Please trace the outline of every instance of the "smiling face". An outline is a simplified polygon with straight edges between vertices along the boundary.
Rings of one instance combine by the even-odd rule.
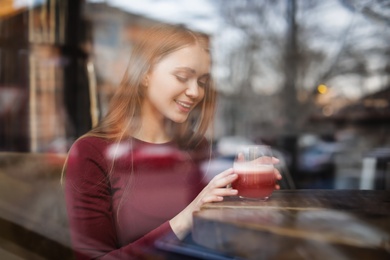
[[[145,126],[145,122],[151,122],[151,120],[156,120],[162,124],[166,118],[167,119],[177,123],[182,123],[186,121],[190,112],[201,102],[205,95],[205,89],[208,85],[210,74],[210,57],[208,53],[197,44],[195,44],[180,49],[164,57],[156,63],[148,74],[145,79],[146,93],[142,105],[142,118]]]

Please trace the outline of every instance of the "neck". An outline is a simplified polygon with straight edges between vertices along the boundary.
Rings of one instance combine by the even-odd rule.
[[[171,141],[173,138],[171,125],[163,115],[146,99],[142,101],[141,109],[141,113],[139,118],[140,120],[140,126],[139,130],[134,133],[132,136],[140,140],[152,143],[165,143]]]
[[[164,143],[168,142],[172,140],[172,136],[169,133],[167,125],[165,124],[163,120],[161,121],[155,120],[151,120],[147,118],[142,118],[141,122],[141,126],[138,131],[133,134],[133,137],[146,142],[153,143]]]
[[[133,133],[133,137],[142,141],[150,143],[157,143],[155,144],[162,143],[166,143],[172,140],[171,139],[169,136],[163,135],[157,135],[142,130],[138,132],[134,134]]]

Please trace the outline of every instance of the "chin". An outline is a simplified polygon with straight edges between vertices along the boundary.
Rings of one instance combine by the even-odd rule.
[[[171,122],[172,121],[175,123],[182,124],[180,123],[185,123],[187,121],[188,117],[189,116],[178,116],[180,117],[175,117],[171,118]]]
[[[186,119],[174,120],[172,121],[178,124],[181,124],[186,122],[187,121],[187,117]]]

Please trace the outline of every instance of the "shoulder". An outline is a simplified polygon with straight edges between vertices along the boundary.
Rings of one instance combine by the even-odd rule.
[[[94,180],[97,182],[101,182],[106,176],[108,172],[109,167],[109,163],[106,156],[108,147],[110,147],[110,141],[102,138],[90,136],[83,136],[76,140],[70,149],[68,155],[64,169],[66,174],[66,179],[71,181],[75,183],[80,182],[87,179],[90,180]]]
[[[110,143],[111,142],[106,139],[102,138],[93,136],[83,136],[81,137],[75,141],[72,147],[83,147],[100,148],[109,145]]]
[[[76,161],[83,160],[94,160],[92,159],[100,160],[104,159],[105,155],[104,154],[106,150],[110,147],[111,142],[105,139],[97,137],[91,136],[83,136],[76,140],[70,149],[68,155],[69,159],[78,160]]]
[[[64,169],[65,188],[68,194],[75,192],[73,191],[91,193],[98,192],[99,188],[104,187],[107,183],[110,166],[105,152],[110,143],[106,139],[88,136],[83,136],[74,142],[68,154]]]

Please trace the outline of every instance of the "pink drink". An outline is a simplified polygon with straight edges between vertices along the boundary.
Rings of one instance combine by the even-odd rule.
[[[233,188],[238,190],[238,195],[242,197],[253,198],[265,199],[269,197],[272,193],[275,187],[275,178],[273,166],[267,165],[257,165],[257,166],[241,164],[235,164],[234,169],[235,173],[238,174],[238,178],[232,184],[232,188]]]

